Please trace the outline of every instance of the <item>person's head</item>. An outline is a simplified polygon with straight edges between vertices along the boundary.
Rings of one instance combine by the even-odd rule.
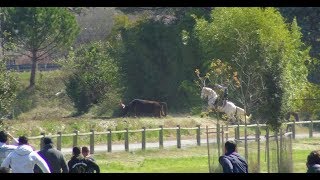
[[[28,144],[28,138],[25,136],[19,136],[18,141],[20,146],[21,145]]]
[[[72,152],[74,156],[76,156],[80,155],[81,151],[79,147],[73,147],[73,148]]]
[[[89,155],[89,151],[90,152],[88,147],[87,146],[83,146],[81,150],[82,151],[82,155],[85,157]]]
[[[225,145],[225,152],[227,153],[231,153],[237,150],[236,149],[237,146],[235,142],[231,140],[230,140],[226,142]]]
[[[0,131],[0,142],[2,143],[6,143],[8,140],[8,134],[4,131]]]
[[[4,167],[0,167],[0,173],[10,173],[11,172],[10,168]]]
[[[53,142],[51,138],[49,137],[44,137],[43,141],[44,145],[53,144]]]
[[[307,158],[307,166],[316,164],[320,164],[320,150],[313,150],[315,151],[311,151]]]

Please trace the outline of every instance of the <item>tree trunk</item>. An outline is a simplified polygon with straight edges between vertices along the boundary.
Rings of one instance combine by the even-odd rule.
[[[36,51],[32,51],[32,63],[31,70],[30,83],[29,88],[33,88],[35,85],[35,79],[37,64],[37,53]]]

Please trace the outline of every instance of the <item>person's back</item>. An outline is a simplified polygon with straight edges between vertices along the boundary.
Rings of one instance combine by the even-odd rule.
[[[308,169],[307,168],[307,173],[320,173],[320,150],[313,150],[315,151],[311,151],[307,158],[307,162],[306,165]]]
[[[46,173],[51,173],[47,164],[37,153],[37,152],[33,151],[32,147],[28,145],[28,141],[26,137],[25,136],[21,136],[20,138],[19,136],[19,146],[11,153],[4,160],[1,165],[1,167],[5,167],[7,168],[11,167],[13,173],[34,173],[33,169],[36,164],[40,167],[42,171]]]
[[[236,152],[236,143],[232,141],[227,141],[225,144],[225,155],[219,157],[219,163],[221,164],[224,173],[248,173],[248,165],[245,159]]]
[[[8,155],[18,147],[15,145],[9,145],[7,144],[8,140],[8,136],[11,135],[3,131],[0,131],[0,165]]]
[[[78,147],[74,147],[73,150],[73,155],[71,158],[68,163],[69,171],[71,173],[100,173],[100,169],[98,165],[93,161],[89,159],[85,158],[81,155],[80,148]]]
[[[53,143],[50,137],[45,137],[43,141],[44,143],[44,147],[38,153],[47,163],[52,173],[68,173],[69,171],[66,161],[61,151],[58,150],[53,147]],[[39,167],[36,166],[35,169],[36,172],[41,172],[39,168]]]

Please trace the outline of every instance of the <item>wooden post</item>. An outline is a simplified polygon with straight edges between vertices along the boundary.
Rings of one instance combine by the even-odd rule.
[[[279,136],[280,136],[279,140],[280,138],[279,143],[279,172],[282,172],[283,162],[283,141],[282,128],[279,129]]]
[[[221,146],[220,141],[220,125],[218,122],[216,125],[216,139],[218,147],[217,146],[218,150],[218,156],[219,158],[221,154],[220,147],[221,147],[220,144]]]
[[[201,144],[201,137],[200,130],[201,132],[200,125],[197,125],[196,136],[197,141],[197,145],[200,146]]]
[[[293,122],[292,135],[293,139],[295,139],[295,135],[296,131],[295,133],[296,129],[296,122],[295,118]]]
[[[249,155],[248,150],[248,146],[247,131],[247,124],[245,121],[245,130],[244,134],[245,132],[244,138],[245,136],[245,159],[249,160],[248,159],[248,153]]]
[[[210,158],[211,158],[210,155],[209,140],[209,134],[208,127],[206,124],[206,131],[207,145],[208,160],[209,173],[211,173],[212,172]]]
[[[221,133],[221,151],[224,152],[224,127],[222,124]]]
[[[128,128],[125,128],[126,132],[125,133],[125,151],[129,151],[129,135]]]
[[[60,132],[56,133],[60,136],[57,137],[57,150],[61,151],[62,147],[62,133]]]
[[[112,152],[112,134],[111,129],[108,129],[107,140],[107,150],[108,152]]]
[[[142,136],[142,150],[145,150],[146,148],[146,129],[147,128],[143,127]]]
[[[163,147],[163,126],[161,125],[158,127],[160,128],[159,133],[159,148],[162,149]]]
[[[313,136],[313,121],[311,118],[311,123],[309,123],[309,138],[312,138]]]
[[[177,135],[176,133],[177,139],[177,148],[181,148],[181,132],[180,125],[177,125],[177,133],[176,131]]]
[[[79,131],[78,130],[74,130],[75,135],[73,137],[73,147],[76,147],[78,143],[77,141],[78,139],[78,135]]]
[[[237,129],[237,138],[235,139],[240,139],[240,124],[238,124]]]
[[[279,148],[280,150],[279,144],[278,131],[275,131],[274,135],[276,139],[276,150],[277,154],[276,152],[277,161],[278,173],[282,172],[280,170],[280,157]]]
[[[260,162],[260,155],[261,157],[260,150],[260,133],[261,135],[259,124],[257,124],[256,134],[257,146],[257,152],[258,150],[257,155],[257,159],[258,157],[257,162],[257,167],[258,165],[257,169],[257,172],[260,173],[260,165],[261,167]]]
[[[226,141],[228,141],[228,135],[229,137],[228,133],[229,135],[229,129],[228,124],[227,122],[226,129],[227,132],[225,136],[226,137]]]
[[[95,152],[94,147],[94,135],[95,137],[94,130],[92,129],[89,131],[91,132],[90,137],[90,154],[94,154],[94,150]]]
[[[266,146],[267,160],[267,172],[270,173],[270,156],[269,149],[270,151],[269,142],[269,129],[267,126],[266,131]]]
[[[45,133],[43,131],[41,134],[43,137],[40,138],[40,150],[43,148],[44,144],[43,139],[44,141]]]

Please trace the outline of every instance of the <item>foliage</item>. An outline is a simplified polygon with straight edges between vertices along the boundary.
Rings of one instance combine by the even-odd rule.
[[[116,62],[109,56],[107,49],[108,44],[100,42],[94,42],[90,44],[82,47],[81,47],[74,52],[70,53],[66,63],[64,65],[65,71],[68,72],[68,77],[65,81],[67,95],[70,97],[77,111],[76,115],[80,115],[88,112],[92,105],[96,104],[103,103],[103,100],[107,100],[106,97],[117,96],[119,79],[120,75],[119,69]],[[111,108],[115,104],[119,104],[118,102],[119,98],[108,98],[109,103],[104,103],[106,106],[106,108]]]
[[[17,90],[18,84],[16,80],[16,78],[10,71],[6,71],[5,63],[4,63],[2,59],[0,62],[0,118],[12,116],[12,111],[15,101]]]
[[[186,83],[193,81],[194,77],[189,73],[193,72],[193,67],[200,67],[201,61],[197,41],[193,38],[192,31],[190,31],[190,23],[194,23],[190,17],[184,18],[188,23],[183,21],[173,24],[166,24],[162,22],[142,17],[132,23],[125,16],[121,16],[115,23],[117,29],[119,42],[121,43],[122,52],[118,55],[121,69],[124,74],[123,84],[125,88],[124,93],[124,101],[128,102],[135,98],[147,99],[159,101],[166,101],[168,105],[169,109],[181,110],[186,109],[192,106],[196,106],[199,102],[194,102],[195,96],[199,97],[199,94],[190,94],[190,92],[200,92],[194,90],[188,91],[191,86],[186,89]],[[187,41],[183,40],[182,36],[186,36],[186,34],[189,36]],[[188,33],[182,33],[184,29]],[[189,95],[194,96],[189,98]]]
[[[242,102],[245,105],[255,114],[255,118],[266,119],[273,128],[277,128],[283,119],[284,114],[290,110],[296,108],[290,99],[300,96],[302,87],[306,86],[306,81],[307,69],[303,61],[309,58],[308,53],[309,49],[305,47],[301,39],[301,35],[300,30],[295,21],[288,27],[285,23],[283,18],[275,8],[215,8],[212,12],[210,21],[194,16],[197,22],[195,28],[203,50],[206,55],[207,59],[220,59],[229,63],[233,69],[237,71],[239,79],[241,83],[241,91],[235,92],[238,96],[243,97]],[[256,96],[256,102],[250,101],[252,96]]]
[[[72,44],[79,31],[79,29],[74,15],[67,8],[53,7],[9,7],[3,9],[5,18],[2,24],[3,32],[10,35],[8,36],[3,36],[8,43],[15,43],[15,51],[30,57],[32,63],[32,67],[30,79],[30,87],[35,86],[35,75],[37,62],[49,56],[56,51],[65,50]]]

